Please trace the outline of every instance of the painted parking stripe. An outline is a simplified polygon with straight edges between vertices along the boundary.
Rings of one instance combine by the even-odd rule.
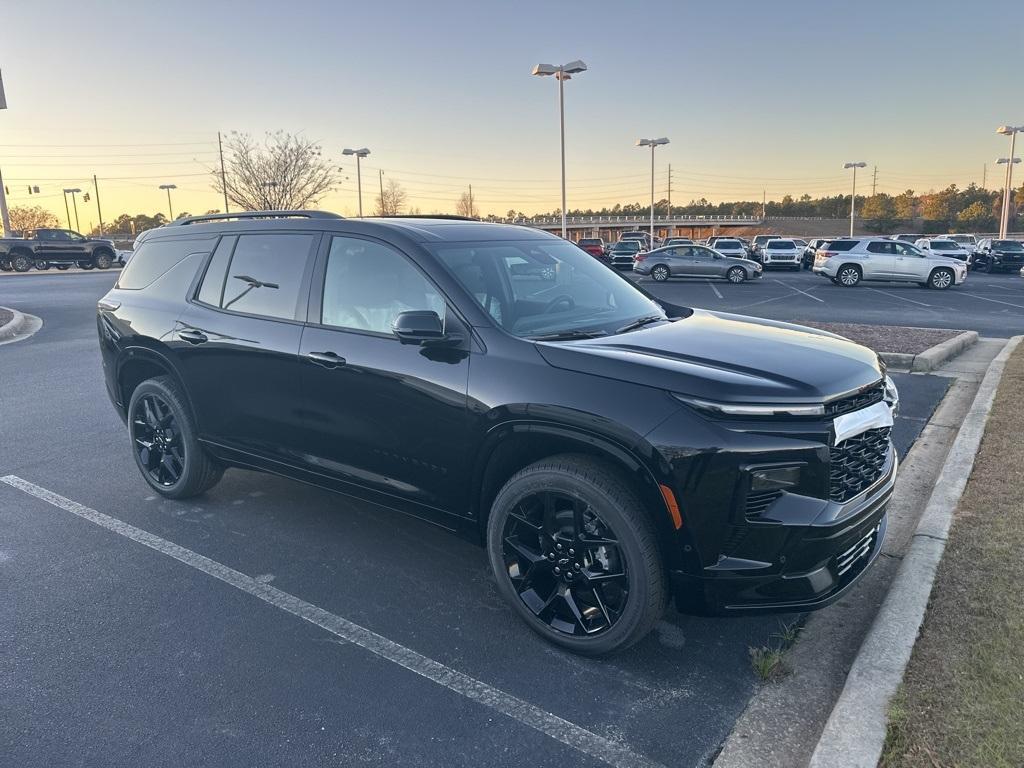
[[[321,628],[337,637],[360,647],[456,693],[505,715],[562,743],[616,768],[663,768],[661,765],[633,751],[621,743],[608,739],[401,645],[346,619],[204,556],[13,475],[0,477],[1,482],[126,538],[150,548]]]
[[[896,294],[892,294],[881,290],[869,287],[865,287],[865,289],[887,296],[920,306],[931,308],[931,305],[904,297]]]
[[[1007,302],[986,297],[967,291],[958,291],[957,293],[967,296],[974,299],[977,299],[1019,308],[1024,308],[1024,305]]]
[[[706,281],[708,285],[714,292],[718,299],[723,299],[723,296],[715,285],[714,285],[710,280]]]
[[[824,300],[818,297],[814,296],[808,292],[797,288],[789,284],[779,280],[775,279],[773,281],[796,292],[804,295],[821,303],[825,303]]]

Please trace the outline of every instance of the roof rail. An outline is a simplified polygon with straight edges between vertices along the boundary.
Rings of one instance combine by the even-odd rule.
[[[271,211],[252,211],[233,213],[220,213],[183,217],[169,222],[164,226],[181,226],[210,221],[288,218],[315,218],[342,219],[343,217],[338,214],[330,212],[310,210],[275,210]]]

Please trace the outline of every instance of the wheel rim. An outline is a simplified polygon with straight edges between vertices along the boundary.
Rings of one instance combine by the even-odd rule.
[[[629,591],[628,573],[622,551],[613,531],[586,502],[559,492],[547,491],[525,497],[510,513],[503,529],[502,552],[506,572],[518,596],[539,621],[559,633],[580,637],[591,637],[613,628],[625,609]]]
[[[734,269],[729,272],[729,280],[734,283],[738,283],[744,281],[744,275],[741,269]]]
[[[667,270],[663,267],[656,267],[652,275],[655,279],[661,281],[667,279],[668,275]]]
[[[952,280],[950,273],[942,271],[935,274],[932,281],[934,286],[938,288],[947,288],[950,284]]]
[[[132,418],[132,440],[141,466],[149,477],[157,484],[166,487],[173,486],[180,478],[185,466],[185,450],[174,413],[166,401],[154,394],[146,394],[137,401]]]
[[[840,281],[845,285],[854,285],[859,281],[859,276],[856,270],[851,268],[842,271],[840,275]]]

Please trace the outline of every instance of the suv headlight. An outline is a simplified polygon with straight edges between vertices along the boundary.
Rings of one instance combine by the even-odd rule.
[[[719,416],[746,417],[797,416],[823,416],[825,412],[824,404],[787,404],[783,403],[775,404],[767,403],[763,404],[725,403],[705,400],[676,393],[672,393],[673,397],[699,410]]]

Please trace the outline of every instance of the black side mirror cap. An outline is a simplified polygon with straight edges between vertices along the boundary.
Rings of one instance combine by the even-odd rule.
[[[403,311],[393,320],[392,331],[402,344],[414,344],[424,346],[452,346],[461,343],[463,339],[461,334],[446,334],[440,316],[432,310]]]

